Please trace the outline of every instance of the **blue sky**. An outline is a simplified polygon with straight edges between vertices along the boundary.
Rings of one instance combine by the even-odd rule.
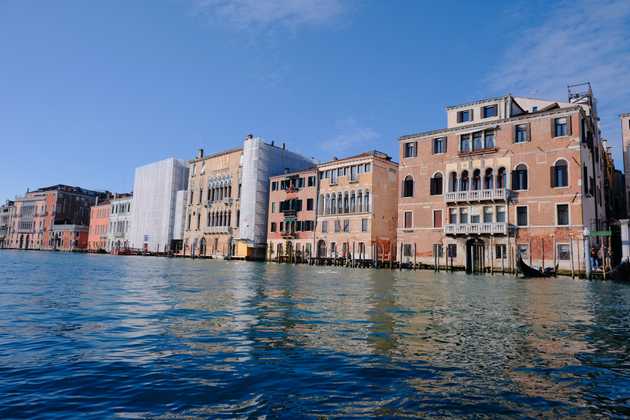
[[[630,111],[630,1],[513,2],[457,2],[326,0],[258,0],[62,1],[0,0],[0,199],[11,198],[27,189],[59,183],[120,192],[131,190],[134,167],[170,156],[189,159],[200,146],[211,152],[238,145],[248,132],[287,145],[292,149],[321,160],[375,148],[397,156],[397,138],[401,135],[445,126],[444,106],[504,93],[566,100],[566,84],[589,79],[597,96],[604,135],[612,140],[618,167],[621,163],[618,114]]]

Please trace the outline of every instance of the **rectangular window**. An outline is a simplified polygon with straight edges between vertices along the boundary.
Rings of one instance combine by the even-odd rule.
[[[495,146],[495,131],[493,130],[485,130],[484,133],[484,148],[494,148]]]
[[[565,136],[568,134],[567,127],[568,126],[566,117],[562,118],[555,118],[554,121],[554,137],[558,137]]]
[[[350,167],[350,180],[352,181],[356,181],[357,179],[357,166],[354,166],[354,165]]]
[[[569,205],[567,204],[558,204],[556,205],[557,211],[557,224],[560,226],[565,226],[569,225]]]
[[[272,202],[272,205],[271,212],[274,213],[276,212],[276,202]]]
[[[457,244],[448,244],[447,247],[448,257],[451,258],[456,258],[457,256]]]
[[[407,229],[412,228],[412,213],[411,211],[408,211],[404,212],[404,225],[403,227]]]
[[[367,232],[368,230],[368,219],[364,218],[363,220],[362,218],[362,232]]]
[[[484,106],[482,109],[482,118],[486,118],[495,117],[498,115],[498,107],[495,103],[495,105]]]
[[[328,222],[326,221],[322,221],[321,230],[322,233],[327,233],[328,231]]]
[[[565,261],[570,260],[570,248],[569,244],[557,244],[557,259]]]
[[[506,218],[505,207],[503,206],[497,206],[496,209],[496,222],[499,223],[504,223],[506,222]]]
[[[334,223],[334,229],[335,233],[339,233],[341,230],[341,224],[340,220],[335,220]]]
[[[479,211],[480,209],[476,207],[472,207],[474,208],[471,208],[470,217],[470,222],[474,224],[480,223],[480,216]]]
[[[314,199],[310,198],[308,198],[307,201],[307,209],[305,210],[309,211],[313,210],[314,204]]]
[[[275,182],[272,182],[272,191],[276,191],[277,189],[277,183],[278,185],[277,181],[273,181]]]
[[[447,149],[447,138],[445,137],[439,137],[441,138],[437,138],[433,139],[433,154],[439,154],[446,153]]]
[[[519,124],[515,126],[515,134],[514,143],[524,143],[529,141],[529,128],[528,124]]]
[[[467,224],[468,222],[468,208],[463,207],[459,209],[460,215],[459,213],[460,224]]]
[[[442,210],[434,210],[433,213],[433,227],[436,228],[442,228],[443,226]]]
[[[492,207],[488,206],[484,206],[483,211],[483,223],[492,223],[493,221],[493,214]]]
[[[456,224],[457,222],[457,209],[455,208],[449,208],[449,224]]]
[[[350,220],[346,219],[343,222],[343,232],[347,232],[346,233],[350,232]]]
[[[506,245],[504,244],[498,244],[496,245],[495,246],[495,253],[496,259],[500,259],[507,258],[506,251]]]
[[[460,136],[460,152],[465,153],[470,152],[470,134],[465,134]]]
[[[364,166],[365,173],[370,172],[371,168],[371,164],[370,163],[366,163]]]
[[[416,157],[417,155],[417,142],[409,142],[404,144],[404,157],[407,158]]]
[[[336,170],[332,170],[331,173],[330,184],[336,184],[337,182],[337,172]]]
[[[443,182],[442,184],[443,179],[441,175],[437,173],[437,175],[431,178],[430,181],[430,195],[441,195],[443,191]]]
[[[481,150],[483,148],[482,139],[482,132],[478,131],[480,132],[477,132],[473,133],[472,146],[473,151]]]
[[[462,110],[464,111],[459,111],[457,114],[457,122],[460,123],[465,122],[472,121],[472,110]]]
[[[315,177],[313,176],[309,176],[307,179],[307,186],[310,187],[315,186]]]
[[[528,210],[527,206],[518,206],[516,207],[517,217],[517,226],[527,226],[528,224]]]
[[[279,225],[279,231],[282,232],[284,231],[284,222],[280,222]]]
[[[277,226],[275,222],[272,222],[271,225],[271,232],[276,232]]]

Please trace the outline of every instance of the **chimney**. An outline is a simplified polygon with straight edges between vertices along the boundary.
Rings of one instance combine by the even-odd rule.
[[[204,156],[204,150],[203,148],[199,148],[197,152],[197,158],[203,158]]]
[[[290,168],[286,167],[284,169],[284,174],[288,174],[289,173],[289,169]]]
[[[252,135],[251,133],[247,135],[246,139],[253,139],[254,135],[253,137],[253,133]]]
[[[282,143],[282,149],[285,150],[286,148],[286,147],[285,143]]]
[[[271,146],[274,146],[274,142],[272,139],[271,144]]]
[[[99,198],[97,194],[95,202],[95,206],[99,205],[98,204]]]

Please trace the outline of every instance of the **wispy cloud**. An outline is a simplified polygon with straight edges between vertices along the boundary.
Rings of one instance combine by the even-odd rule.
[[[374,148],[374,142],[380,136],[374,129],[360,125],[354,118],[347,118],[339,121],[335,124],[336,128],[336,134],[332,137],[321,144],[322,149],[327,151],[332,150],[343,152],[365,150]]]
[[[519,28],[517,39],[504,54],[496,71],[489,76],[487,82],[494,91],[509,92],[553,99],[558,98],[565,99],[567,95],[566,86],[574,82],[590,81],[598,101],[603,133],[617,144],[620,135],[618,117],[620,113],[630,111],[630,21],[630,0],[580,0],[557,2],[540,23],[523,30]]]
[[[267,28],[278,25],[291,28],[304,25],[310,25],[326,23],[334,19],[343,12],[345,4],[342,0],[194,0],[198,11],[205,13],[226,23],[232,24],[238,27],[258,27]]]

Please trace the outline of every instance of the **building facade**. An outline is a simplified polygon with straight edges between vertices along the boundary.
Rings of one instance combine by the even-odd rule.
[[[88,251],[93,252],[103,252],[107,251],[109,226],[110,208],[110,202],[107,200],[96,203],[90,210],[90,221],[88,233]]]
[[[117,253],[122,250],[126,250],[130,248],[129,238],[129,234],[133,204],[133,194],[117,194],[110,202],[109,220],[108,223],[109,227],[107,237],[107,244],[106,251],[113,253]]]
[[[517,257],[534,266],[552,266],[557,263],[562,270],[584,270],[584,256],[589,254],[584,245],[584,233],[606,228],[606,217],[603,196],[601,146],[594,99],[589,89],[585,94],[571,94],[568,103],[507,96],[482,100],[447,108],[448,128],[400,137],[401,160],[398,183],[398,245],[401,262],[465,268],[469,271],[508,270],[513,268]]]
[[[75,232],[86,232],[85,241],[81,240],[78,245],[69,246],[66,248],[79,249],[84,242],[87,248],[87,233],[89,225],[90,207],[94,205],[97,198],[103,199],[108,197],[110,193],[92,191],[77,187],[62,185],[55,185],[28,192],[24,196],[16,198],[15,205],[14,228],[9,241],[10,247],[25,249],[59,249],[60,229],[55,230],[56,226],[69,225],[76,226]]]
[[[8,200],[0,207],[0,248],[6,248],[10,247],[9,243],[10,239],[14,226],[15,202]]]
[[[129,240],[131,248],[145,252],[169,252],[171,248],[175,223],[176,191],[185,190],[188,177],[188,163],[174,158],[170,158],[136,168],[135,172],[133,194],[133,202],[129,232]]]
[[[205,156],[203,149],[199,150],[197,157],[190,162],[187,204],[184,221],[183,244],[183,255],[220,258],[233,256],[235,252],[235,245],[234,238],[238,236],[240,209],[241,170],[242,148],[237,148]]]
[[[313,165],[313,161],[272,143],[266,143],[260,138],[248,135],[240,148],[205,156],[201,153],[190,162],[189,191],[185,217],[183,253],[188,256],[208,256],[219,258],[265,259],[267,233],[267,211],[269,196],[269,177],[286,171],[300,170]]]
[[[630,217],[630,113],[625,113],[620,116],[621,122],[621,128],[623,148],[624,169],[625,181],[625,191],[626,213],[627,217]]]
[[[267,256],[268,260],[306,262],[313,256],[315,240],[316,211],[318,192],[318,169],[314,167],[306,170],[284,174],[270,177],[269,205],[268,209],[269,219],[267,235]]]
[[[396,253],[396,233],[398,164],[392,161],[388,155],[377,151],[373,151],[342,159],[338,159],[318,165],[319,186],[314,251],[318,258],[344,258],[356,260],[370,260],[376,262],[392,261]]]
[[[88,248],[89,226],[84,225],[64,224],[57,225],[54,225],[51,233],[52,239],[52,249],[62,251],[66,251],[70,252],[75,251],[84,251]]]

